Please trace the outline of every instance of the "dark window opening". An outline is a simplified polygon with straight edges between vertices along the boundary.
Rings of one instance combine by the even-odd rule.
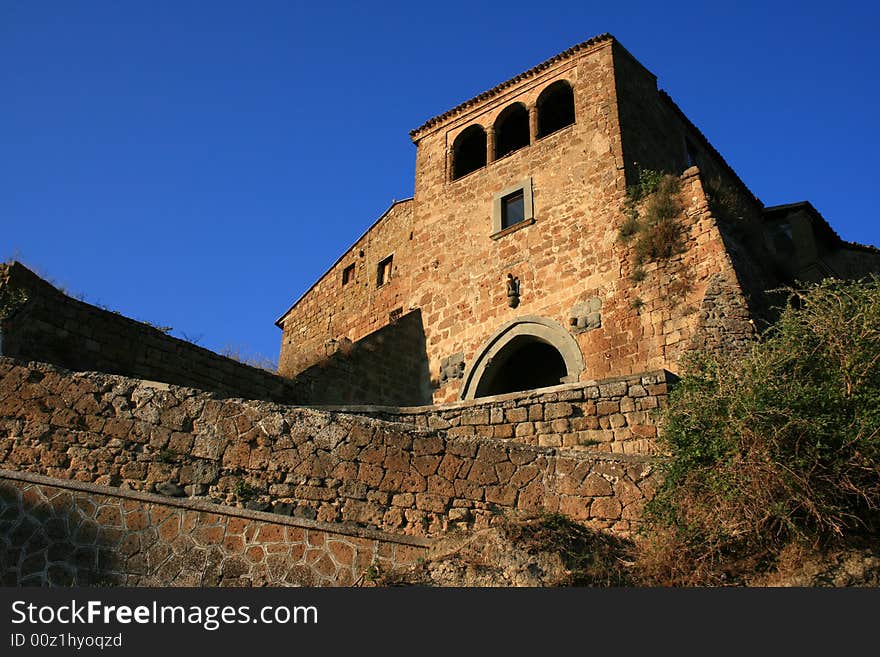
[[[355,267],[353,263],[343,269],[342,276],[342,284],[343,286],[347,284],[353,280]]]
[[[377,287],[380,287],[390,281],[392,272],[393,256],[389,256],[378,264],[377,271]]]
[[[548,86],[540,95],[537,101],[538,121],[538,137],[543,137],[574,123],[575,119],[574,100],[573,91],[568,82],[561,80]]]
[[[782,222],[771,227],[771,234],[774,248],[777,254],[789,257],[793,257],[796,251],[794,241],[792,235],[792,228],[790,223],[786,222]]]
[[[565,362],[556,348],[531,336],[518,336],[510,341],[492,360],[481,379],[476,390],[475,397],[483,397],[558,385],[567,374]]]
[[[487,158],[486,133],[480,125],[474,125],[461,132],[455,140],[453,144],[452,181],[487,165]]]
[[[525,216],[524,193],[522,189],[501,198],[501,229],[507,228],[524,220]]]
[[[515,103],[501,112],[494,125],[495,135],[495,158],[500,158],[518,149],[529,145],[530,138],[529,133],[529,117],[527,108],[520,103]]]
[[[687,167],[698,166],[698,151],[695,145],[687,138],[685,142],[686,147]]]

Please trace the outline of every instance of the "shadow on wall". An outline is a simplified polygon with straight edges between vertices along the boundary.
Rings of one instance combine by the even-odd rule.
[[[424,327],[420,310],[416,309],[354,343],[344,339],[333,343],[331,353],[321,361],[295,376],[298,399],[304,404],[376,404],[402,406],[428,405],[432,403],[432,390]]]
[[[95,516],[100,512],[97,505],[87,500],[76,499],[69,493],[60,493],[48,500],[36,487],[23,491],[11,484],[4,482],[0,484],[0,585],[5,586],[115,586],[124,584],[125,577],[119,570],[119,565],[114,548],[120,537],[115,530],[101,527]]]

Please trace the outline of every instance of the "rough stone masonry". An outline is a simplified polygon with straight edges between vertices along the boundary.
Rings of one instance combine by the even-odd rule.
[[[561,512],[594,527],[626,532],[633,529],[644,501],[656,486],[652,457],[641,454],[607,454],[522,444],[497,438],[457,435],[441,429],[421,428],[359,416],[238,399],[222,399],[197,390],[97,373],[73,373],[48,365],[0,359],[0,465],[6,469],[172,496],[189,497],[322,521],[347,523],[410,535],[433,536],[455,527],[482,528],[504,511]]]

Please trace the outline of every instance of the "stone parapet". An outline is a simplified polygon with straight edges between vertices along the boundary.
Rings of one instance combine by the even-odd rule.
[[[325,410],[363,415],[390,421],[407,423],[422,428],[444,430],[449,437],[495,438],[507,442],[594,452],[607,452],[619,454],[656,454],[657,423],[659,412],[665,405],[668,392],[677,377],[663,370],[634,375],[561,385],[543,389],[493,396],[438,405],[415,407],[401,407],[362,405],[319,407]]]

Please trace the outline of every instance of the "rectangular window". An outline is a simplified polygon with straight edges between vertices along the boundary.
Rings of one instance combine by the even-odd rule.
[[[698,152],[696,147],[688,138],[685,141],[686,148],[687,166],[690,167],[694,166],[698,166]]]
[[[494,241],[520,229],[535,223],[531,177],[514,184],[493,195],[492,200],[492,232],[490,236]]]
[[[380,287],[390,281],[392,272],[393,255],[381,260],[377,268],[377,287]]]
[[[501,228],[504,229],[522,221],[525,219],[525,215],[524,194],[522,189],[506,196],[501,199]]]
[[[342,276],[342,285],[345,286],[354,279],[354,273],[355,265],[351,264],[343,269]]]

